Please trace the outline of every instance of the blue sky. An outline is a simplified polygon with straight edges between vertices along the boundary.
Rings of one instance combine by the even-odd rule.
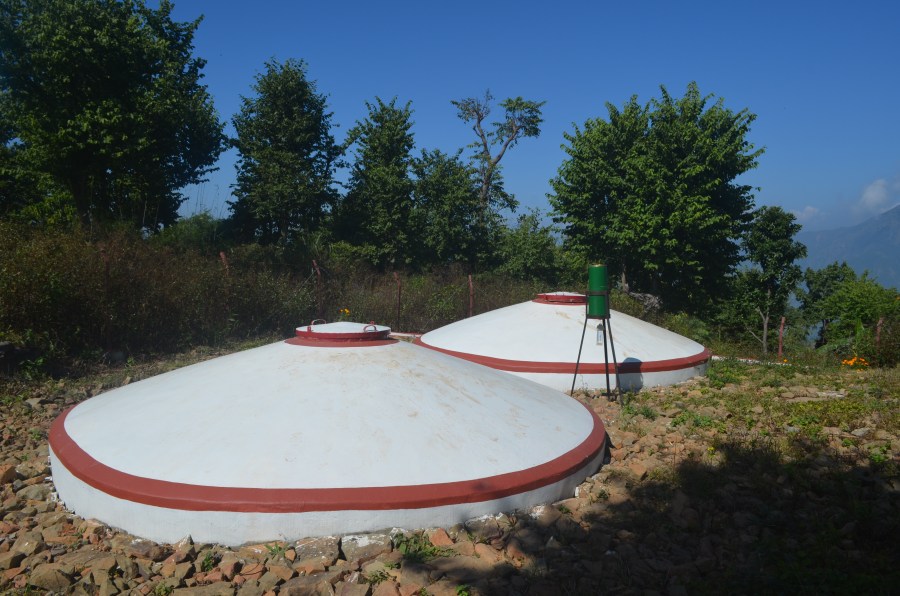
[[[229,122],[267,60],[303,59],[308,65],[308,75],[328,97],[338,140],[366,113],[365,102],[378,97],[412,102],[416,147],[451,152],[472,142],[474,133],[458,119],[449,100],[481,95],[488,88],[497,99],[515,96],[546,101],[541,137],[523,141],[503,158],[505,182],[523,206],[548,210],[549,182],[564,159],[563,134],[587,119],[606,116],[605,102],[621,106],[634,93],[642,103],[658,95],[661,84],[679,98],[690,81],[697,81],[702,92],[724,98],[726,106],[736,111],[745,108],[758,115],[751,132],[752,143],[766,149],[759,166],[740,180],[757,188],[757,204],[779,205],[796,214],[806,230],[827,229],[858,223],[900,202],[900,2],[697,2],[683,1],[593,2],[401,2],[219,1],[175,0],[175,18],[183,21],[205,16],[195,37],[195,54],[207,60],[205,79],[221,117]],[[182,214],[204,209],[224,218],[234,179],[235,154],[226,153],[206,184],[189,189]]]

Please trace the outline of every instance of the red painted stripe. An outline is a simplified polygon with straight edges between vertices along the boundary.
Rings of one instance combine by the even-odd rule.
[[[537,295],[533,302],[543,304],[566,305],[586,305],[586,296],[581,294],[564,294],[542,293]]]
[[[316,339],[330,341],[355,341],[360,342],[381,340],[387,338],[390,333],[390,329],[354,332],[329,332],[316,330],[315,326],[309,326],[305,329],[298,327],[295,331],[295,336],[300,338],[311,339]],[[374,324],[369,326],[374,328]]]
[[[577,306],[584,307],[586,303],[583,299],[580,301],[569,301],[547,300],[539,298],[536,298],[531,301],[539,304],[543,304],[559,306]]]
[[[574,362],[549,362],[514,360],[503,359],[455,351],[434,346],[426,343],[420,338],[415,338],[412,343],[427,348],[496,369],[512,372],[568,374],[574,374],[576,366]],[[711,356],[710,349],[704,349],[701,353],[687,357],[645,362],[639,361],[628,361],[619,363],[619,374],[662,372],[693,367],[705,363]],[[581,362],[578,367],[578,373],[583,374],[605,374],[608,370],[611,374],[615,370],[612,364],[608,366],[604,363],[595,363]]]
[[[280,489],[268,488],[214,487],[165,481],[137,476],[119,471],[98,461],[84,451],[65,430],[65,421],[72,408],[68,409],[53,422],[49,437],[50,446],[61,464],[78,479],[92,487],[114,497],[148,505],[180,510],[276,513],[291,513],[326,511],[416,509],[488,501],[540,488],[560,481],[581,469],[599,454],[607,439],[603,423],[587,406],[594,422],[592,432],[580,445],[554,460],[525,470],[467,481],[405,486],[344,488]]]
[[[394,339],[339,339],[335,340],[331,339],[308,339],[300,337],[294,337],[284,341],[288,344],[315,347],[368,347],[390,345],[398,342],[400,340]]]

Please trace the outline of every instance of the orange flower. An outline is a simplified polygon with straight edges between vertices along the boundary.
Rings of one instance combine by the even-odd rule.
[[[858,366],[856,367],[865,367],[870,365],[863,357],[854,356],[853,358],[849,359],[842,360],[842,364],[850,367]]]

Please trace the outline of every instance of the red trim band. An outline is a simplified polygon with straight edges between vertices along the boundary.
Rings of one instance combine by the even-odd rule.
[[[586,305],[586,296],[581,294],[566,294],[540,293],[531,301],[540,304],[547,304],[567,306],[578,305]]]
[[[399,340],[390,338],[384,339],[310,339],[299,337],[296,337],[285,340],[287,344],[314,347],[368,347],[390,345],[398,342]]]
[[[65,430],[65,421],[72,408],[60,415],[51,426],[49,438],[50,446],[61,464],[74,476],[91,487],[117,498],[148,505],[179,510],[275,513],[292,513],[326,511],[416,509],[488,501],[536,489],[559,482],[589,464],[604,447],[607,437],[603,424],[593,411],[586,407],[595,422],[590,434],[581,444],[556,459],[528,469],[474,480],[420,485],[379,487],[290,489],[222,487],[194,485],[141,477],[119,471],[100,462],[85,452]]]
[[[420,338],[415,338],[412,343],[423,347],[496,369],[511,372],[569,374],[574,374],[576,367],[575,362],[548,362],[513,360],[497,358],[455,351],[434,346],[426,343]],[[711,356],[710,350],[705,348],[702,353],[687,357],[645,362],[639,361],[630,361],[620,362],[618,366],[620,374],[661,372],[682,369],[700,365],[708,361]],[[604,363],[593,363],[583,362],[578,365],[578,373],[583,374],[604,374],[608,371],[612,373],[616,370],[612,365],[608,366]]]
[[[553,300],[547,300],[539,298],[534,298],[531,302],[542,304],[560,306],[577,306],[584,307],[586,303],[584,301],[578,302],[561,301]]]
[[[372,331],[338,332],[332,332],[316,330],[314,325],[310,325],[305,328],[298,328],[294,331],[296,337],[312,340],[339,341],[360,341],[358,342],[381,340],[387,338],[391,331],[388,327],[380,330],[373,324],[368,324],[364,328],[372,327]]]

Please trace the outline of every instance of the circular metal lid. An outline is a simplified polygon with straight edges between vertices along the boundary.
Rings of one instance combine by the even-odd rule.
[[[379,325],[372,323],[367,324],[352,322],[342,322],[326,323],[322,320],[316,320],[305,326],[296,328],[295,338],[288,340],[288,343],[312,346],[316,345],[327,346],[338,345],[342,346],[359,345],[382,345],[387,342],[397,341],[389,338],[390,327]]]
[[[582,305],[586,304],[586,296],[583,294],[568,292],[549,292],[547,293],[539,293],[533,301],[538,303],[547,304],[561,304]]]

